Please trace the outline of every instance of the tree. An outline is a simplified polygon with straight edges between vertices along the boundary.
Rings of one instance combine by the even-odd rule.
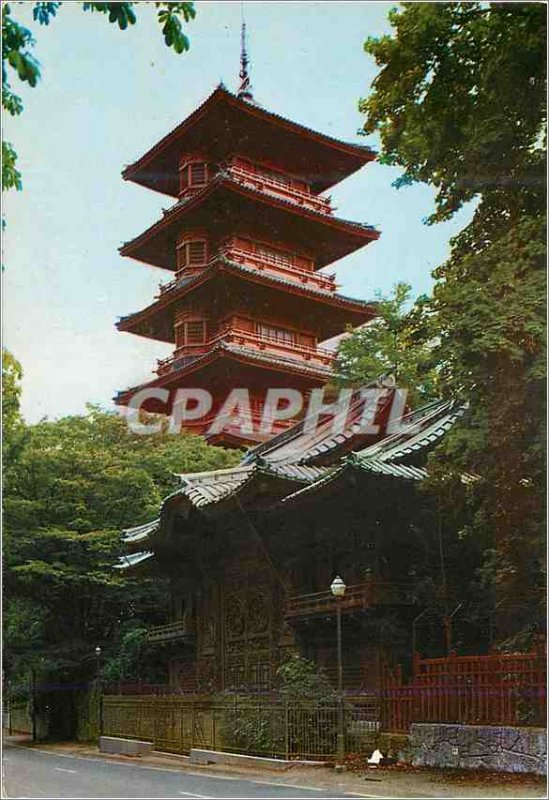
[[[412,406],[429,400],[436,396],[437,374],[434,368],[433,344],[427,332],[431,322],[424,312],[426,297],[419,298],[411,309],[407,310],[412,286],[402,282],[394,286],[392,296],[387,298],[378,293],[376,318],[365,326],[353,330],[350,336],[342,341],[338,349],[336,365],[336,384],[358,387],[373,381],[381,375],[393,374],[398,386],[408,391],[408,400]]]
[[[545,257],[546,71],[545,61],[546,11],[542,4],[491,3],[406,4],[389,14],[394,35],[368,39],[364,47],[381,68],[369,97],[359,104],[366,117],[364,131],[381,135],[383,161],[404,168],[398,187],[421,179],[436,188],[435,211],[429,223],[449,218],[469,200],[477,203],[471,223],[453,240],[450,259],[435,271],[436,284],[429,310],[440,337],[437,355],[444,392],[469,401],[467,418],[446,437],[436,458],[436,479],[432,483],[445,502],[464,472],[480,477],[466,496],[471,522],[463,535],[485,537],[485,564],[478,578],[492,583],[499,612],[499,637],[511,646],[524,642],[540,620],[544,470],[543,456],[544,404]]]
[[[498,225],[511,210],[538,211],[545,195],[546,93],[546,9],[542,3],[452,3],[402,3],[403,10],[391,10],[389,17],[395,35],[367,39],[365,49],[382,69],[373,82],[373,92],[360,102],[360,109],[366,116],[365,133],[379,132],[383,148],[382,162],[402,167],[404,171],[397,183],[398,187],[418,180],[427,182],[437,190],[433,222],[450,218],[467,200],[480,200],[476,220],[487,230]]]
[[[40,67],[32,52],[35,42],[32,32],[18,22],[13,16],[10,4],[5,2],[2,6],[2,106],[12,117],[21,114],[23,110],[22,100],[12,89],[9,78],[10,74],[16,73],[19,80],[35,87],[40,77]],[[189,23],[195,16],[194,2],[155,2],[158,23],[160,24],[165,44],[179,54],[189,49],[190,43],[183,29],[182,22]],[[137,22],[135,2],[84,2],[80,4],[84,11],[100,13],[107,16],[109,23],[116,23],[122,31]],[[13,188],[20,190],[22,186],[21,175],[16,166],[17,156],[15,149],[10,143],[2,141],[2,183],[4,191]],[[33,19],[40,25],[48,25],[56,16],[63,2],[35,2],[33,8]]]
[[[2,349],[2,431],[4,466],[8,469],[24,439],[24,426],[20,411],[20,404],[22,369],[20,364],[9,351]]]
[[[130,433],[123,418],[90,406],[85,417],[75,416],[26,427],[24,443],[6,470],[4,492],[4,621],[4,668],[10,679],[25,681],[29,669],[36,669],[40,680],[52,679],[55,683],[88,681],[94,672],[93,648],[98,644],[104,648],[107,675],[116,675],[118,666],[127,677],[148,617],[138,610],[148,606],[160,611],[166,602],[161,582],[150,579],[134,581],[112,568],[120,554],[120,529],[147,521],[157,515],[161,499],[175,488],[174,472],[213,469],[234,465],[239,453],[208,445],[200,437],[185,435],[140,436]],[[12,381],[3,382],[8,402],[13,395]]]

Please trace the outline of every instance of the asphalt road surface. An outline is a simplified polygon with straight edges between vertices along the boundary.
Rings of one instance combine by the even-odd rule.
[[[276,777],[258,781],[237,777],[222,777],[166,768],[145,766],[74,756],[60,755],[45,751],[6,744],[3,753],[3,798],[177,798],[183,800],[190,798],[318,798],[351,797],[351,795],[327,793],[323,790],[301,787],[296,775],[296,785],[285,785],[276,781]]]

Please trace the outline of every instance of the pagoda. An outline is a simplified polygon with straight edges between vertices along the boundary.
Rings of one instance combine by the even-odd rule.
[[[162,388],[167,401],[151,397],[141,404],[142,410],[171,415],[179,388],[206,389],[214,399],[206,416],[184,422],[183,428],[206,437],[209,442],[229,446],[253,445],[267,438],[259,429],[268,387],[296,389],[306,398],[313,388],[325,385],[332,375],[334,352],[320,343],[375,317],[375,304],[340,295],[333,277],[322,269],[378,238],[379,232],[370,226],[337,217],[325,192],[376,157],[370,148],[338,141],[263,109],[253,99],[247,68],[248,61],[243,39],[239,90],[235,95],[220,84],[201,106],[123,172],[123,178],[177,199],[149,229],[121,247],[121,254],[175,273],[149,306],[118,321],[117,329],[176,345],[171,357],[158,362],[154,380],[118,393],[114,402],[126,407],[139,390]],[[212,433],[210,427],[232,387],[244,387],[249,394],[253,433],[228,420],[225,427]],[[277,420],[271,432],[277,434],[294,420]]]

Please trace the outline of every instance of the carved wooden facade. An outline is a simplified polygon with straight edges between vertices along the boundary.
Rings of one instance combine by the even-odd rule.
[[[344,689],[354,692],[372,692],[378,688],[382,663],[410,657],[413,620],[433,599],[429,581],[438,568],[437,511],[417,488],[427,472],[421,464],[427,451],[462,412],[443,402],[410,415],[412,422],[405,440],[389,436],[349,457],[338,455],[330,466],[314,466],[301,463],[315,458],[316,441],[301,449],[298,431],[294,462],[279,463],[278,458],[288,445],[288,435],[281,435],[262,456],[252,452],[238,468],[182,477],[182,488],[165,502],[159,521],[125,534],[135,554],[129,556],[131,566],[171,577],[171,619],[166,626],[151,630],[150,639],[162,647],[174,690],[185,692],[267,692],[277,689],[276,667],[293,651],[315,661],[336,682],[336,602],[341,602],[344,650]],[[335,601],[328,589],[335,574],[342,575],[348,587],[343,600]],[[339,437],[324,436],[322,452],[338,453]]]

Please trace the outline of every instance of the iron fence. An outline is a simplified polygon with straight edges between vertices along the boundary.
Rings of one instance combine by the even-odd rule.
[[[158,696],[103,696],[103,735],[149,740],[153,742],[154,748],[161,751],[188,754],[192,748],[242,753],[259,756],[284,759],[333,760],[337,752],[339,706],[301,705],[268,701],[251,701],[238,698],[221,702],[198,700],[177,696],[164,697]],[[379,728],[379,704],[372,700],[352,705],[346,702],[343,709],[344,738],[347,752],[371,751],[371,737]]]

